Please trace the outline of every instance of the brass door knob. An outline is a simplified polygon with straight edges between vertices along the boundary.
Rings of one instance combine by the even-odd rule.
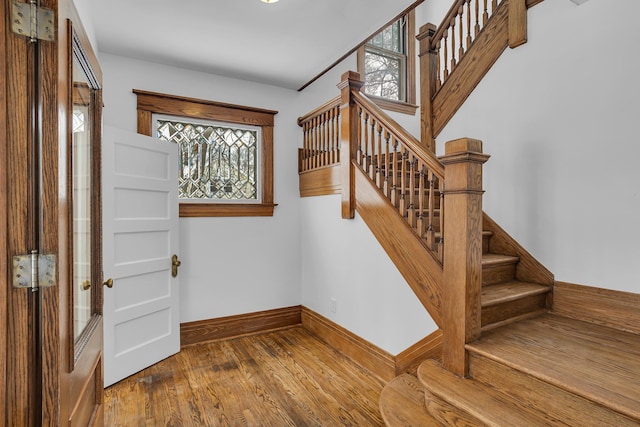
[[[90,289],[91,287],[91,282],[88,280],[86,280],[82,282],[82,289],[85,290],[85,291]]]
[[[112,288],[113,286],[113,280],[114,279],[110,278],[103,282],[103,286],[106,286],[108,288]]]
[[[181,264],[181,262],[178,258],[178,256],[174,254],[172,257],[172,277],[176,277],[178,273],[178,268]]]

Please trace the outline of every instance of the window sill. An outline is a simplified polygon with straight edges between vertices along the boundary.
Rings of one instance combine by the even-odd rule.
[[[366,95],[370,99],[378,106],[382,109],[410,115],[415,115],[418,107],[417,105],[411,104],[406,102],[400,101],[391,100],[370,95]]]
[[[273,216],[274,209],[277,204],[220,204],[214,203],[208,204],[200,203],[196,204],[186,203],[180,203],[179,208],[179,217],[239,217],[262,216]]]

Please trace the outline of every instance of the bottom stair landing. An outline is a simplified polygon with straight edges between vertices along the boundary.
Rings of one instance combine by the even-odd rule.
[[[410,407],[427,413],[441,425],[472,426],[640,426],[640,335],[609,328],[552,314],[545,314],[484,333],[481,339],[466,346],[469,354],[470,379],[462,379],[441,368],[439,361],[427,360],[418,368],[418,376],[424,395],[422,409],[404,402],[405,413]],[[393,422],[385,415],[392,411],[384,403],[394,400],[387,396],[386,401],[381,398],[383,417],[389,426],[411,425]],[[382,395],[393,393],[389,382]]]

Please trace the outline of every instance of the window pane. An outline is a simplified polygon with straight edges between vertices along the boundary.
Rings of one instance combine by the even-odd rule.
[[[398,20],[374,36],[374,37],[367,43],[376,47],[398,53],[404,53],[402,26],[402,20]]]
[[[365,86],[364,91],[367,94],[394,100],[404,100],[402,76],[403,76],[403,61],[401,57],[394,57],[371,51],[365,49]]]
[[[184,199],[245,200],[258,200],[258,130],[235,128],[210,124],[202,124],[171,120],[157,119],[157,138],[179,143],[179,198]]]

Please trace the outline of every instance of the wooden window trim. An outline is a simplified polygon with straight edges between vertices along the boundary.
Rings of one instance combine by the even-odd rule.
[[[273,146],[273,137],[274,117],[277,111],[178,96],[145,91],[134,89],[133,93],[137,95],[137,129],[140,134],[152,136],[153,126],[153,114],[164,114],[183,117],[220,121],[234,124],[251,125],[261,127],[262,139],[261,143],[262,157],[262,194],[261,203],[253,204],[225,203],[180,203],[179,210],[179,217],[233,217],[256,216],[273,216],[274,205],[273,174],[274,167]]]
[[[407,13],[406,38],[407,45],[406,62],[406,101],[398,101],[367,95],[373,102],[381,108],[387,110],[406,114],[415,115],[418,107],[416,104],[416,55],[415,51],[416,47],[415,30],[415,11],[412,10]],[[361,76],[364,76],[365,67],[364,64],[365,42],[357,49],[357,68]]]

